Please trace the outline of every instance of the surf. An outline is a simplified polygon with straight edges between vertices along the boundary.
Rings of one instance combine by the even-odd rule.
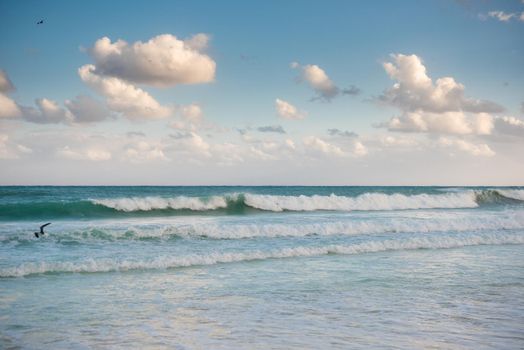
[[[214,252],[173,256],[169,255],[158,256],[149,260],[108,258],[86,259],[79,261],[56,261],[26,262],[14,267],[6,267],[0,268],[0,278],[8,278],[55,273],[87,273],[120,272],[139,270],[163,270],[176,268],[257,261],[272,259],[299,258],[332,255],[352,255],[396,251],[427,249],[447,249],[483,245],[495,245],[524,244],[524,235],[518,233],[486,234],[416,237],[399,240],[375,240],[352,244],[335,244],[323,246],[300,246],[267,251],[259,250],[236,252]]]

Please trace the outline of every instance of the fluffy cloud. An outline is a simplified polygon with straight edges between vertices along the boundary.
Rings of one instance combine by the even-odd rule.
[[[275,105],[277,113],[281,118],[291,120],[299,120],[304,118],[305,117],[305,113],[301,111],[300,111],[294,106],[288,102],[277,98],[275,101]]]
[[[0,134],[0,159],[18,159],[22,155],[32,153],[31,149],[23,145],[10,141],[9,135],[5,134]]]
[[[269,133],[275,133],[286,134],[286,132],[283,128],[283,127],[279,125],[274,125],[276,126],[262,126],[257,128],[256,130],[260,132]]]
[[[202,114],[203,116],[202,108],[197,104],[194,103],[189,105],[183,106],[181,106],[180,109],[182,115],[187,121],[198,124],[202,121]]]
[[[467,141],[460,139],[452,139],[443,137],[438,140],[438,146],[454,149],[470,154],[474,156],[491,157],[495,155],[495,153],[487,144],[483,144],[477,145]]]
[[[21,112],[18,106],[12,99],[6,95],[16,89],[10,80],[6,72],[0,69],[0,118],[8,118],[20,116]]]
[[[8,93],[14,91],[15,89],[14,85],[12,83],[9,78],[7,74],[4,70],[0,69],[0,93]]]
[[[378,126],[387,128],[392,131],[463,135],[497,135],[524,136],[522,129],[523,122],[517,118],[495,115],[503,111],[502,107],[492,102],[464,97],[465,87],[450,77],[439,78],[434,82],[426,73],[426,69],[419,57],[415,55],[392,55],[393,62],[385,62],[383,66],[388,75],[397,82],[391,88],[385,91],[379,100],[402,110],[401,114]],[[481,151],[476,153],[489,154],[487,150]],[[470,153],[474,153],[470,146]],[[466,148],[462,145],[462,149]]]
[[[69,123],[74,122],[74,116],[70,111],[59,106],[57,102],[46,98],[35,99],[35,103],[38,109],[31,107],[21,107],[22,111],[22,117],[27,121],[35,123],[44,124]]]
[[[20,106],[4,94],[14,90],[14,86],[5,72],[0,69],[0,118],[19,117],[29,122],[44,124],[63,123],[69,124],[74,123],[83,123],[100,121],[106,119],[110,114],[106,107],[102,104],[89,96],[81,95],[72,100],[66,100],[64,103],[66,108],[61,107],[57,102],[46,98],[41,98],[34,100],[37,108],[26,106]]]
[[[175,134],[170,136],[173,142],[166,146],[165,150],[171,154],[174,154],[176,159],[176,154],[190,155],[191,158],[196,157],[202,157],[206,158],[211,157],[211,146],[198,134],[194,132],[190,131],[188,132]]]
[[[329,101],[340,93],[340,90],[333,82],[328,76],[323,69],[316,65],[306,65],[302,66],[296,62],[293,62],[290,66],[295,69],[300,69],[300,79],[307,82],[317,95],[316,99],[317,98],[323,99]]]
[[[379,98],[383,102],[395,106],[404,111],[419,111],[439,113],[460,111],[476,113],[492,113],[501,112],[505,109],[493,102],[468,98],[464,97],[464,85],[458,83],[451,77],[438,78],[434,83],[431,78],[426,74],[426,69],[421,59],[415,55],[411,55],[393,54],[391,55],[393,62],[387,62],[383,63],[383,67],[388,75],[397,82]]]
[[[161,87],[167,87],[182,84],[190,84],[205,83],[213,81],[215,74],[216,64],[210,57],[203,53],[207,46],[210,37],[204,34],[198,34],[186,40],[182,40],[173,35],[163,34],[152,38],[146,42],[140,41],[130,44],[122,40],[112,41],[106,37],[97,40],[89,52],[95,62],[96,75],[109,76],[135,83]]]
[[[417,111],[415,112],[409,112],[401,116],[395,117],[381,126],[385,126],[392,131],[416,132],[437,133],[460,134],[471,134],[486,135],[491,134],[494,127],[493,117],[491,115],[484,113],[468,115],[461,112],[432,113],[430,112]]]
[[[508,116],[501,117],[496,117],[494,120],[495,126],[495,130],[502,135],[508,135],[520,137],[524,138],[524,121],[514,117]]]
[[[9,118],[16,117],[21,115],[21,111],[18,105],[10,98],[6,95],[2,93],[0,93],[0,118]]]
[[[361,89],[353,85],[352,84],[349,88],[341,89],[332,81],[324,70],[317,65],[312,64],[302,65],[296,62],[292,62],[290,65],[292,69],[297,69],[301,72],[297,81],[305,81],[314,91],[316,95],[312,100],[322,100],[328,102],[340,94],[354,96],[361,94]]]
[[[68,146],[65,146],[57,151],[57,155],[60,157],[73,160],[78,160],[101,161],[106,161],[112,159],[111,153],[102,149],[92,148],[85,149],[79,150],[72,149]]]
[[[168,159],[164,153],[163,146],[157,143],[149,142],[142,140],[137,142],[126,145],[125,148],[123,158],[125,160],[134,163],[140,163],[150,161],[154,161],[159,160],[164,161]]]
[[[307,150],[317,153],[332,156],[342,157],[348,155],[341,148],[335,145],[329,143],[315,136],[311,136],[304,139],[303,142]]]
[[[103,104],[89,96],[84,95],[80,95],[71,100],[66,100],[64,104],[72,114],[74,117],[74,122],[81,123],[88,123],[101,121],[107,119],[110,115],[110,113],[104,104]]]
[[[119,112],[132,119],[154,119],[163,118],[169,116],[173,111],[172,107],[163,106],[157,101],[147,92],[123,80],[115,77],[105,76],[96,74],[97,68],[93,65],[83,65],[78,71],[80,78],[97,92],[106,97],[108,107],[114,111]]]

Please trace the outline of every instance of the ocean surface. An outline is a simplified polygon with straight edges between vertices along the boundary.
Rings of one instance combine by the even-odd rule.
[[[524,349],[524,188],[404,187],[0,187],[0,348],[55,349],[151,348],[158,349],[407,349]],[[51,222],[42,238],[37,238],[32,234],[45,222]]]

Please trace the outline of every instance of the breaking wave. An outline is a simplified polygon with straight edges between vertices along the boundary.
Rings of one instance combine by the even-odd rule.
[[[91,259],[80,261],[65,261],[30,263],[24,263],[16,267],[6,267],[0,269],[0,277],[20,277],[38,274],[55,273],[89,273],[119,271],[168,269],[172,268],[211,265],[223,263],[245,262],[258,260],[321,256],[330,254],[349,255],[390,251],[428,249],[445,249],[469,246],[486,245],[524,244],[524,235],[506,233],[504,234],[481,234],[457,236],[442,236],[420,237],[398,240],[371,241],[347,245],[330,245],[318,247],[308,247],[302,246],[269,251],[258,250],[245,252],[217,252],[205,254],[195,254],[184,256],[161,256],[148,260],[121,260],[113,258]]]
[[[341,235],[365,235],[397,233],[468,232],[516,230],[524,230],[524,211],[513,211],[508,213],[485,214],[481,216],[443,215],[422,218],[414,217],[393,217],[386,220],[364,219],[357,219],[349,218],[345,220],[337,219],[330,221],[326,220],[308,223],[294,221],[286,223],[236,223],[204,222],[169,223],[164,225],[142,226],[127,226],[114,228],[101,226],[84,230],[72,230],[56,231],[42,239],[63,243],[98,241],[145,240],[164,240],[180,238],[187,239],[198,238],[215,239],[219,240],[224,239],[271,238],[282,237],[302,237],[314,235],[322,236]],[[22,232],[7,234],[0,238],[0,242],[7,244],[28,243],[36,241],[26,230]]]
[[[469,190],[432,194],[405,194],[397,193],[389,194],[377,192],[365,193],[357,196],[325,195],[298,196],[253,194],[249,193],[233,194],[205,197],[196,197],[178,196],[170,198],[157,196],[90,199],[68,202],[43,202],[6,204],[0,205],[0,219],[48,218],[75,217],[84,218],[147,215],[151,216],[199,213],[213,213],[240,214],[256,211],[268,211],[272,212],[293,211],[381,211],[395,210],[471,208],[489,204],[521,204],[524,200],[524,189],[493,189],[491,190]]]

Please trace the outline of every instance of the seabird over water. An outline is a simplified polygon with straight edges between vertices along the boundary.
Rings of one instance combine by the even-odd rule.
[[[40,227],[40,232],[34,232],[34,234],[38,239],[39,237],[39,235],[43,235],[45,234],[44,230],[44,226],[45,227],[51,224],[52,223],[47,223],[41,226]]]

